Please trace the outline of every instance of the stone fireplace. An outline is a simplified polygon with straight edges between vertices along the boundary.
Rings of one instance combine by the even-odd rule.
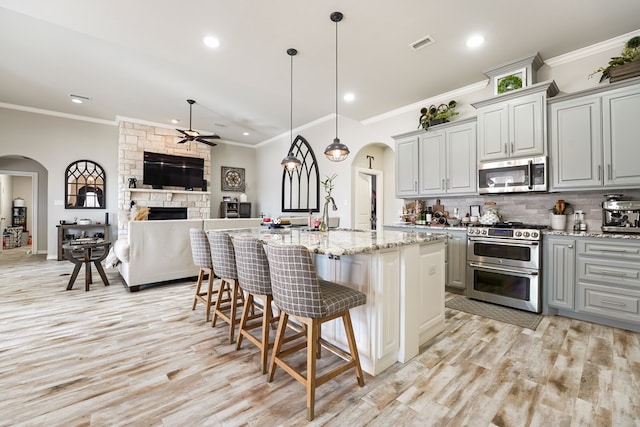
[[[123,216],[129,209],[133,201],[138,207],[163,208],[169,208],[163,212],[167,213],[176,207],[182,212],[186,210],[186,219],[210,218],[210,192],[204,191],[188,191],[183,188],[177,188],[153,189],[149,186],[143,185],[143,151],[148,151],[171,154],[180,156],[199,157],[204,158],[204,175],[206,180],[210,180],[211,160],[210,162],[211,147],[197,142],[190,142],[183,144],[176,144],[179,138],[174,129],[165,128],[142,124],[122,121],[119,126],[118,175],[118,207]],[[127,236],[126,221],[119,221],[118,238]],[[130,178],[134,178],[136,182],[136,188],[129,188]]]

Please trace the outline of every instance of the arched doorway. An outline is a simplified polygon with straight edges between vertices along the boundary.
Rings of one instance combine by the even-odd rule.
[[[32,159],[16,155],[0,156],[0,175],[18,180],[22,183],[17,191],[21,194],[14,194],[13,188],[3,188],[3,194],[0,198],[0,216],[6,220],[2,227],[11,226],[12,203],[15,198],[22,197],[27,208],[28,234],[32,237],[31,253],[36,255],[40,251],[46,251],[47,243],[47,232],[46,228],[47,212],[47,192],[48,172],[40,163]]]

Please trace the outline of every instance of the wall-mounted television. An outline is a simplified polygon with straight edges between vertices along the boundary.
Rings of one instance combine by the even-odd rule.
[[[199,158],[173,155],[150,152],[144,151],[143,184],[150,185],[154,188],[161,188],[165,186],[182,187],[186,189],[201,188],[204,186],[204,158]]]

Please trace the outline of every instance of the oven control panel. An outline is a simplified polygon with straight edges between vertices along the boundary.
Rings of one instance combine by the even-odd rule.
[[[481,227],[472,227],[467,230],[467,235],[471,237],[480,237],[503,238],[527,240],[531,240],[533,241],[541,239],[541,231],[536,229],[523,229],[503,228]]]

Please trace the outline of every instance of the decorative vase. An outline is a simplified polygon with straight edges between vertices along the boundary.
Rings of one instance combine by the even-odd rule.
[[[322,216],[322,219],[319,227],[319,231],[324,232],[328,231],[328,225],[329,221],[328,210],[329,200],[326,200],[324,204]]]

